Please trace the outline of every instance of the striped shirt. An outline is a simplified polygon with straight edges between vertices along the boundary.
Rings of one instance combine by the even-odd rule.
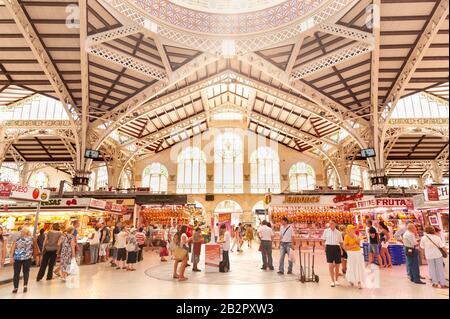
[[[143,232],[136,232],[135,235],[138,245],[144,245],[146,236],[145,235]]]
[[[343,241],[341,232],[337,229],[332,230],[331,228],[326,228],[322,236],[322,238],[325,242],[326,245],[335,245],[339,246]]]

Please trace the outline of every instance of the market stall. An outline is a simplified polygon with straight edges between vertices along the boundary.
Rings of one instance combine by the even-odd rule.
[[[273,195],[269,208],[269,219],[275,232],[273,243],[275,248],[279,247],[280,236],[279,232],[281,219],[286,216],[292,225],[294,230],[293,239],[293,244],[296,248],[300,245],[322,245],[322,235],[327,223],[331,220],[344,225],[358,222],[352,213],[345,209],[344,202],[336,201],[336,196],[328,195],[296,195],[290,194],[288,195]]]
[[[370,219],[376,222],[374,226],[377,227],[376,223],[382,221],[389,227],[392,234],[393,234],[404,225],[410,222],[415,222],[421,237],[423,234],[423,220],[422,215],[417,212],[414,208],[414,203],[413,198],[373,198],[373,199],[357,201],[355,207],[350,210],[360,217],[359,230],[363,237],[367,237],[366,232],[365,222]],[[405,264],[406,260],[402,243],[398,243],[393,235],[389,243],[389,252],[392,258],[393,265]],[[363,246],[365,259],[368,260],[368,244],[364,242]]]
[[[105,223],[109,226],[122,219],[123,214],[127,208],[126,206],[115,204],[101,200],[90,198],[53,198],[45,202],[42,202],[37,220],[35,212],[37,208],[36,204],[30,203],[11,203],[0,211],[0,225],[4,226],[10,234],[17,231],[19,226],[26,227],[31,227],[31,225],[37,225],[37,229],[43,229],[47,230],[51,228],[53,224],[58,223],[63,229],[77,221],[79,225],[78,230],[77,242],[82,253],[88,249],[87,244],[89,235],[95,230],[94,228],[97,223]]]

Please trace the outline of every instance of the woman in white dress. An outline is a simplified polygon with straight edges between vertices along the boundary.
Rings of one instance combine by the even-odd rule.
[[[361,250],[360,243],[360,238],[356,235],[355,230],[356,230],[354,225],[347,225],[347,232],[344,238],[343,247],[346,251],[348,256],[347,263],[346,279],[350,284],[352,286],[357,283],[358,289],[362,289],[362,284],[365,279],[365,263],[363,255]]]

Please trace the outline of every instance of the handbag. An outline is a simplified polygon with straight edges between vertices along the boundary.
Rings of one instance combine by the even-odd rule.
[[[413,257],[414,255],[414,248],[406,247],[405,245],[405,253],[407,257]]]
[[[183,260],[183,258],[187,255],[187,251],[183,248],[179,247],[175,247],[174,252],[173,250],[173,255],[176,260],[179,261]]]
[[[447,258],[448,254],[444,248],[440,247],[433,241],[427,236],[426,236],[439,250],[441,253],[443,257],[443,258]]]

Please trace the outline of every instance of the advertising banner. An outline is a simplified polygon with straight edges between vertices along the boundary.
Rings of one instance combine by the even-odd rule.
[[[45,202],[42,202],[42,207],[88,207],[90,203],[91,199],[89,198],[53,198]]]
[[[219,266],[221,259],[221,248],[220,244],[217,244],[209,243],[204,245],[205,247],[205,271],[208,272],[219,272]]]
[[[3,197],[13,199],[17,199],[27,201],[39,201],[43,202],[48,200],[50,197],[50,191],[45,189],[18,185],[10,183],[0,182],[0,197]]]
[[[426,192],[428,200],[429,201],[437,201],[439,200],[438,187],[436,186],[426,186]]]

